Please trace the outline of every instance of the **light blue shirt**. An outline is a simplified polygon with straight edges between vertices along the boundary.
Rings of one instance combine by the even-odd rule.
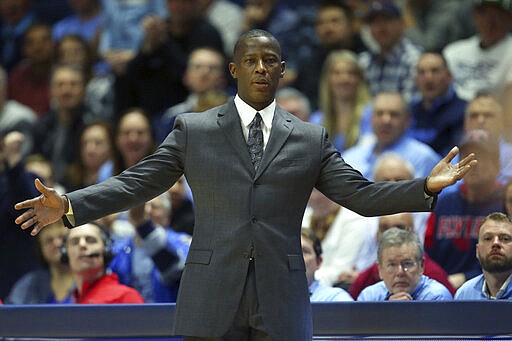
[[[353,299],[348,292],[341,288],[335,287],[330,287],[320,283],[319,281],[314,281],[309,288],[310,294],[310,302],[334,302],[349,301],[353,301]]]
[[[411,163],[415,170],[415,177],[420,178],[428,176],[433,168],[442,159],[432,148],[425,144],[407,136],[403,136],[394,144],[386,148],[379,154],[375,154],[376,141],[374,138],[368,139],[363,139],[361,142],[345,151],[342,156],[346,162],[356,169],[361,172],[363,176],[370,180],[373,180],[373,171],[375,163],[379,156],[386,152],[394,152],[400,155],[402,158]]]
[[[452,295],[446,287],[440,283],[422,274],[419,284],[411,295],[413,299],[418,301],[423,300],[452,300]],[[383,280],[379,282],[364,289],[357,298],[357,301],[387,301],[391,294],[388,290]]]
[[[487,287],[483,274],[482,274],[465,282],[456,292],[455,296],[455,300],[512,300],[512,275],[508,277],[508,278],[498,292],[496,297],[492,297],[489,293]]]

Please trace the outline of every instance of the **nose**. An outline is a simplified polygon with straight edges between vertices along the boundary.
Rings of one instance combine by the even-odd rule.
[[[264,73],[266,72],[266,68],[263,59],[258,59],[258,62],[257,60],[255,71],[260,73]]]

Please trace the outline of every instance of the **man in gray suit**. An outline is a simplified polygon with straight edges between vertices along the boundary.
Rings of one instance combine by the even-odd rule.
[[[300,235],[302,217],[311,191],[315,187],[334,201],[362,215],[382,215],[400,212],[431,210],[437,192],[461,179],[476,163],[472,154],[455,165],[449,164],[458,151],[455,147],[433,170],[428,178],[407,181],[373,183],[363,178],[360,173],[349,166],[329,142],[323,127],[306,123],[276,106],[274,96],[285,67],[278,41],[266,31],[251,30],[240,37],[234,49],[234,61],[229,66],[230,73],[238,82],[238,94],[226,104],[202,113],[185,114],[178,117],[173,130],[155,153],[121,174],[96,185],[61,196],[36,180],[36,186],[42,195],[15,205],[17,209],[28,209],[15,220],[23,230],[33,226],[31,234],[35,235],[46,225],[64,216],[74,227],[111,213],[124,210],[153,198],[171,186],[184,173],[194,195],[196,219],[193,238],[182,279],[176,310],[175,334],[186,336],[184,340],[311,340],[312,322]]]

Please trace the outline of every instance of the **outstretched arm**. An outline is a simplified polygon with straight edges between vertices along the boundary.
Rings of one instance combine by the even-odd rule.
[[[426,181],[426,189],[428,192],[436,194],[446,187],[452,185],[464,177],[466,173],[470,171],[472,167],[476,166],[477,162],[474,153],[470,154],[456,164],[450,164],[453,159],[459,152],[459,147],[453,147],[450,151],[432,170]]]
[[[35,186],[41,195],[35,198],[23,201],[15,205],[15,210],[28,209],[15,220],[15,224],[21,224],[21,228],[24,230],[30,227],[33,227],[31,234],[33,236],[37,235],[45,226],[59,220],[68,210],[68,202],[66,197],[59,194],[52,188],[46,187],[39,179],[35,179]]]

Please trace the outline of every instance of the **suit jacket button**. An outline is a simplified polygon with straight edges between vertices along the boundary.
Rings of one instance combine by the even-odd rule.
[[[251,216],[251,221],[252,223],[256,223],[257,222],[257,218],[253,216],[252,218]]]

